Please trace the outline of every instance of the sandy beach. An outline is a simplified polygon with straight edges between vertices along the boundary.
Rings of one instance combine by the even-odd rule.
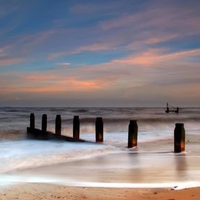
[[[10,189],[5,189],[0,191],[0,200],[13,200],[17,199],[26,200],[47,200],[45,199],[52,200],[56,199],[65,200],[77,200],[77,199],[81,200],[85,199],[92,200],[133,200],[175,200],[199,200],[200,194],[200,188],[193,188],[180,190],[162,189],[128,189],[100,188],[78,187],[73,187],[57,185],[45,184],[22,184],[24,185],[19,185],[8,188]]]

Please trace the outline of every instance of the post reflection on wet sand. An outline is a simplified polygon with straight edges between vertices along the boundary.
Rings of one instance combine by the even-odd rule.
[[[181,180],[185,180],[187,177],[188,166],[187,165],[187,158],[185,154],[184,153],[174,156],[176,169],[176,174],[177,178]]]

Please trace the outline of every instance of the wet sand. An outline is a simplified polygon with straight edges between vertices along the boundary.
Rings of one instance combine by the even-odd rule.
[[[128,150],[111,154],[54,165],[45,166],[29,169],[25,169],[7,173],[4,180],[9,179],[10,182],[16,184],[15,186],[10,186],[6,188],[0,188],[0,199],[51,199],[122,199],[154,199],[177,200],[188,199],[199,200],[200,196],[200,188],[195,188],[183,189],[200,185],[200,168],[199,145],[200,141],[199,136],[187,136],[186,151],[180,154],[173,154],[173,140],[165,140],[140,144],[136,149]],[[182,189],[180,190],[173,190],[175,189]]]
[[[23,182],[56,183],[71,186],[76,186],[119,187],[145,187],[151,186],[156,188],[158,184],[161,187],[167,187],[171,188],[187,183],[186,186],[180,186],[182,187],[195,186],[195,182],[199,182],[200,178],[200,158],[199,154],[200,148],[200,141],[198,136],[191,136],[187,139],[186,148],[186,152],[177,154],[173,153],[173,140],[167,140],[145,143],[140,144],[137,148],[129,150],[128,149],[118,152],[79,160],[53,165],[43,166],[35,168],[35,167],[27,169],[19,170],[7,173],[8,179],[11,177],[14,182]]]

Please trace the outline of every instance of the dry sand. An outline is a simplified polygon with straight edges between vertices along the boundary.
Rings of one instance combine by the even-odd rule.
[[[102,188],[75,187],[61,186],[62,185],[41,184],[25,184],[23,185],[17,185],[0,191],[0,200],[13,200],[17,199],[24,200],[51,200],[55,199],[66,200],[83,200],[81,199],[95,200],[147,200],[145,199],[152,200],[200,200],[200,188],[193,188],[180,190],[160,189],[124,189]]]

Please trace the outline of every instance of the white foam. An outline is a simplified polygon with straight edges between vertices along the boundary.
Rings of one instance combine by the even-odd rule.
[[[112,152],[116,152],[120,150],[125,150],[127,146],[128,134],[124,132],[125,133],[104,133],[104,144],[90,143],[73,143],[67,142],[45,141],[27,140],[5,141],[1,141],[0,150],[1,154],[0,155],[1,162],[5,164],[0,166],[0,173],[16,169],[20,169],[40,166],[66,162],[71,160],[87,158],[93,156],[101,155],[106,154]],[[145,137],[151,138],[151,140],[161,138],[157,136],[152,137],[150,132],[149,136],[144,133],[139,133],[138,143],[146,140]],[[80,137],[89,141],[95,142],[95,138],[94,134],[89,133],[87,134],[82,134]]]
[[[0,173],[1,173],[17,169],[21,169],[46,165],[55,164],[61,163],[74,160],[88,158],[94,156],[106,154],[116,150],[116,148],[112,146],[100,144],[84,143],[57,142],[55,141],[43,141],[25,140],[20,141],[7,141],[1,142],[0,149],[1,154],[0,155],[1,163],[5,163],[2,165],[0,165]]]
[[[200,186],[200,181],[195,181],[175,182],[165,182],[149,183],[151,182],[144,183],[140,183],[112,182],[94,182],[80,181],[76,181],[72,179],[63,179],[55,177],[54,178],[50,178],[39,176],[17,176],[4,175],[0,176],[0,188],[7,187],[13,185],[27,183],[47,183],[63,185],[68,186],[89,187],[110,188],[168,188],[176,190],[179,190],[187,188],[198,187]]]

